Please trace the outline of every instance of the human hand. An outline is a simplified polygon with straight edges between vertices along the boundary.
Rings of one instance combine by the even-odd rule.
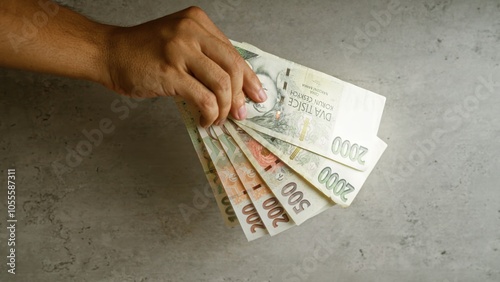
[[[246,119],[245,95],[257,102],[264,102],[267,98],[258,78],[249,67],[224,35],[200,8],[191,7],[176,13],[137,26],[112,28],[109,33],[104,66],[105,75],[101,83],[120,94],[135,97],[179,96],[189,101],[198,107],[202,116],[200,120],[201,126],[206,127],[212,124],[222,124],[230,113],[236,119]]]

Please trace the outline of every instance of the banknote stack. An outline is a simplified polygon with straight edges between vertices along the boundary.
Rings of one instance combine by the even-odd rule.
[[[333,77],[267,53],[249,44],[232,41],[234,46],[258,76],[268,97],[267,101],[260,104],[247,100],[247,119],[242,121],[231,120],[220,126],[212,126],[206,129],[199,126],[199,111],[180,99],[176,102],[224,220],[228,226],[240,225],[249,241],[268,235],[273,236],[305,221],[335,205],[347,208],[357,195],[387,146],[377,135],[385,103],[384,97]]]

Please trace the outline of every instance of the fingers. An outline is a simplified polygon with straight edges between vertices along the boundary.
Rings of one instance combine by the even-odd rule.
[[[196,106],[201,112],[200,125],[205,128],[211,125],[215,122],[219,115],[219,109],[216,96],[206,87],[196,79],[188,74],[185,74],[180,77],[177,80],[178,83],[175,92],[180,96],[187,100]]]
[[[185,68],[175,68],[181,71],[182,82],[177,80],[178,87],[175,87],[175,92],[194,103],[201,111],[203,118],[200,122],[202,126],[208,126],[213,123],[220,124],[226,119],[229,113],[235,118],[240,120],[246,118],[245,95],[256,102],[264,102],[267,97],[258,78],[225,36],[201,9],[196,7],[192,7],[172,15],[178,23],[184,22],[189,24],[179,25],[180,29],[176,30],[173,36],[184,38],[176,42],[190,42],[195,44],[182,44],[173,48],[167,53],[175,65],[179,57],[183,58]],[[179,55],[173,56],[172,52]],[[191,20],[186,22],[185,18]]]
[[[228,44],[230,44],[230,41],[228,39],[212,21],[208,16],[201,8],[195,7],[190,7],[182,11],[183,12],[187,13],[188,16],[195,20],[199,22],[201,22],[202,26],[210,33],[218,38]]]
[[[215,36],[208,37],[201,44],[202,52],[206,55],[228,73],[230,77],[232,98],[231,108],[230,112],[233,117],[240,120],[246,118],[246,109],[244,108],[245,98],[245,94],[253,100],[257,102],[264,102],[267,98],[263,90],[260,82],[255,74],[246,63],[232,45],[226,43]]]
[[[231,78],[228,73],[223,70],[220,66],[203,54],[197,58],[192,58],[192,60],[187,62],[187,66],[197,80],[198,80],[215,95],[217,101],[218,111],[218,115],[214,123],[218,125],[224,122],[232,105],[231,100],[232,87],[231,86]]]
[[[256,102],[263,102],[267,100],[267,96],[262,86],[262,84],[251,68],[245,63],[246,68],[244,68],[243,81],[243,90],[247,96],[251,99]]]
[[[235,119],[242,120],[246,118],[247,114],[245,102],[245,97],[241,89],[237,92],[237,93],[233,94],[231,108],[231,114]]]
[[[244,104],[245,98],[242,91],[243,87],[243,69],[242,67],[244,63],[238,55],[233,53],[232,46],[230,47],[221,40],[213,36],[206,41],[214,41],[212,42],[204,42],[201,47],[203,52],[212,60],[217,64],[228,74],[230,81],[230,88],[231,92],[229,98],[231,102],[230,107],[232,116],[237,119],[243,119],[247,116],[241,108]]]
[[[244,61],[232,45],[228,39],[210,19],[202,9],[195,7],[191,7],[185,10],[189,17],[199,22],[209,33],[215,37],[208,37],[206,43],[201,45],[203,51],[206,55],[217,63],[230,75],[231,81],[232,98],[231,115],[237,119],[244,119],[246,116],[246,110],[243,108],[245,100],[245,94],[255,102],[263,102],[268,98],[264,91],[260,82],[255,74],[251,69]]]

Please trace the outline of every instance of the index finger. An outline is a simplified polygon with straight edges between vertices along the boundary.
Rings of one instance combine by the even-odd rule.
[[[210,33],[222,41],[229,46],[231,47],[226,49],[233,57],[237,55],[236,63],[240,64],[243,71],[243,80],[244,81],[240,82],[238,77],[237,85],[241,84],[244,91],[251,99],[257,102],[264,102],[266,98],[265,94],[262,88],[262,85],[257,77],[250,67],[246,64],[229,40],[222,32],[213,22],[208,16],[202,9],[197,8],[192,11],[192,16],[194,20],[200,21],[203,27]],[[223,67],[227,71],[231,74],[231,70]],[[209,53],[206,55],[212,58],[214,54],[213,52],[211,57]],[[216,61],[219,63],[222,61],[220,59]]]

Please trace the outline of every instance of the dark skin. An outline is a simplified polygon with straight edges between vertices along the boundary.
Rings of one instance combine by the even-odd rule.
[[[200,124],[204,127],[223,123],[229,115],[237,119],[246,119],[245,96],[257,102],[264,102],[267,97],[257,77],[233,47],[225,36],[200,8],[192,7],[161,18],[132,27],[123,27],[107,25],[95,22],[75,12],[47,0],[1,0],[0,5],[0,66],[48,73],[98,82],[122,95],[142,98],[164,96],[179,96],[195,105],[201,112]]]

